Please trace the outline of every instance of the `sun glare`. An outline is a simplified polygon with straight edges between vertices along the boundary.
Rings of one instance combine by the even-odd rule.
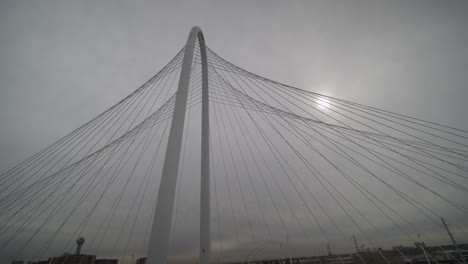
[[[330,106],[330,101],[326,98],[318,98],[316,102],[318,105],[320,109],[328,109]]]

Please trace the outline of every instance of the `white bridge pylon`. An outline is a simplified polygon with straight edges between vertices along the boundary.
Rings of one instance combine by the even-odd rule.
[[[211,254],[210,223],[210,201],[209,138],[209,116],[208,93],[208,70],[206,48],[203,34],[200,28],[196,26],[191,29],[185,48],[183,60],[175,102],[169,136],[156,205],[152,226],[147,256],[147,264],[161,264],[166,263],[169,247],[170,236],[176,187],[184,128],[184,124],[193,58],[196,41],[198,41],[201,55],[202,73],[202,108],[201,155],[201,181],[200,214],[200,263],[205,264],[209,263]]]

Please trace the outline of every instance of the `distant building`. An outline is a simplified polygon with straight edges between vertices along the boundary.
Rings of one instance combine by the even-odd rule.
[[[116,259],[96,259],[95,264],[118,264],[118,260]]]
[[[142,257],[137,259],[135,264],[146,264],[146,257]]]
[[[459,256],[457,251],[452,250],[444,251],[440,250],[440,251],[430,253],[422,254],[415,256],[414,256],[409,260],[404,262],[404,264],[428,264],[426,263],[435,264],[457,264],[462,263],[461,257]],[[465,260],[468,259],[468,251],[462,249],[461,253],[465,259]]]
[[[94,255],[87,255],[82,254],[78,255],[67,255],[56,257],[49,258],[48,263],[51,264],[96,264],[96,256]]]

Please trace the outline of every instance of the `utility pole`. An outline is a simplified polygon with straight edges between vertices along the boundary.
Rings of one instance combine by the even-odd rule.
[[[353,233],[353,238],[356,250],[356,253],[359,254],[359,250],[356,239],[354,234]]]
[[[458,254],[460,259],[461,259],[463,264],[466,264],[466,261],[458,246],[458,245],[455,240],[448,227],[444,219],[442,217],[441,219],[443,224],[447,232],[450,237],[451,240]]]
[[[330,245],[328,242],[327,245],[328,256],[332,256],[333,255],[331,249]]]

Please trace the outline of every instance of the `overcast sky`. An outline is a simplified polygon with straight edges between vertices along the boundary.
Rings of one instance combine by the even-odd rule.
[[[259,75],[300,88],[400,113],[462,129],[468,130],[468,29],[468,3],[464,1],[213,1],[10,1],[1,0],[0,8],[0,173],[7,170],[99,114],[136,89],[164,66],[184,45],[190,28],[196,24],[203,30],[207,45],[218,54],[234,64]]]

